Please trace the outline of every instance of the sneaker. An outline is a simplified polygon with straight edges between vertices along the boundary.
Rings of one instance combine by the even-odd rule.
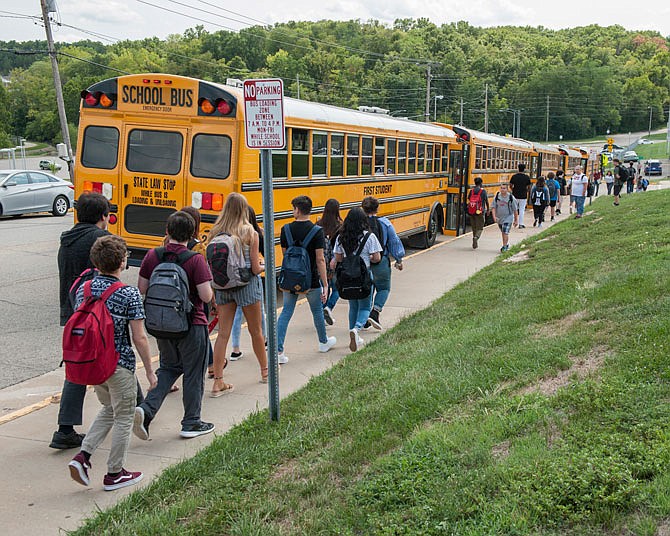
[[[319,352],[324,353],[328,352],[336,343],[337,342],[336,337],[332,336],[328,338],[326,343],[319,343]]]
[[[84,434],[80,434],[74,431],[68,433],[57,431],[53,434],[49,447],[56,449],[63,449],[77,448],[81,447],[82,442],[85,436]]]
[[[139,439],[144,440],[149,440],[149,426],[152,419],[146,414],[144,410],[140,405],[135,408],[134,422],[133,420],[133,432]]]
[[[505,251],[505,246],[502,246],[500,249],[500,251],[501,253]]]
[[[380,311],[377,311],[379,310],[373,308],[370,312],[368,322],[376,329],[381,331],[382,327],[379,321],[379,315]]]
[[[559,209],[557,209],[556,212],[557,215],[560,215],[561,214],[561,210]]]
[[[285,354],[286,353],[282,352],[278,354],[278,364],[284,364],[288,363],[289,359],[288,358]]]
[[[518,228],[523,229],[525,228],[525,225],[521,224],[519,224]]]
[[[243,357],[243,353],[241,351],[239,352],[231,352],[230,357],[230,361],[236,361],[242,358]]]
[[[569,209],[569,213],[571,214],[573,213],[573,209],[571,206]]]
[[[538,226],[538,228],[542,228],[543,227],[542,223],[539,223]]]
[[[335,323],[333,318],[332,316],[332,312],[331,308],[327,306],[323,308],[324,317],[325,323],[331,326]]]
[[[473,236],[472,247],[473,249],[477,249],[478,247],[478,239],[474,237]]]
[[[215,428],[214,424],[201,421],[199,423],[183,427],[179,435],[184,438],[192,438],[212,432]]]
[[[534,220],[533,227],[537,226],[538,222],[537,220]]]
[[[69,462],[68,466],[70,471],[71,478],[77,482],[85,486],[90,486],[90,481],[88,471],[92,466],[90,462],[86,460],[86,458],[82,452],[80,452]]]
[[[508,245],[510,244],[503,246],[503,250],[506,251],[508,251],[510,246]]]
[[[103,489],[106,491],[111,491],[136,484],[143,479],[143,473],[139,472],[130,472],[124,469],[123,468],[118,475],[114,476],[107,474],[104,476],[103,483]]]
[[[349,331],[350,335],[350,342],[349,347],[352,352],[354,352],[362,348],[365,342],[358,334],[358,329],[354,328]]]
[[[552,216],[550,220],[550,221],[554,222],[552,221],[555,221],[555,217]]]

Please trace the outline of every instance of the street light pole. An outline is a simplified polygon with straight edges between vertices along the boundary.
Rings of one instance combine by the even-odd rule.
[[[653,107],[649,106],[649,110],[650,114],[649,115],[649,119],[648,136],[651,136],[652,121]]]
[[[441,100],[445,97],[442,95],[434,95],[434,120],[436,123],[437,119],[437,100]]]

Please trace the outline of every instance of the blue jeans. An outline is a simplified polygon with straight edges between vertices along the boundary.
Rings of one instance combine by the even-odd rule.
[[[329,283],[329,296],[324,306],[329,308],[332,310],[335,306],[339,298],[339,293],[336,287],[335,278],[333,277]]]
[[[292,317],[298,299],[301,295],[283,291],[283,308],[277,322],[278,353],[284,352],[284,343],[289,322]],[[321,299],[321,289],[310,289],[304,296],[307,298],[313,318],[314,325],[318,336],[319,342],[325,344],[328,340],[322,306]]]
[[[234,318],[231,332],[232,348],[240,348],[240,343],[242,321],[244,317],[242,307],[237,306],[236,312]],[[266,325],[265,304],[264,300],[261,300],[262,318],[262,325],[261,323],[263,337],[267,339],[266,332]]]
[[[574,196],[576,211],[578,215],[582,215],[584,211],[585,196]]]
[[[363,328],[369,317],[372,302],[371,299],[372,295],[365,298],[356,300],[349,300],[349,329],[357,328],[358,329]]]
[[[373,291],[374,295],[373,308],[381,312],[390,294],[391,284],[391,265],[389,257],[384,256],[377,265],[371,265],[373,276]]]

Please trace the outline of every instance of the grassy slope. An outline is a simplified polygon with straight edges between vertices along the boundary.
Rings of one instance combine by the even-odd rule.
[[[540,236],[550,240],[526,242],[530,260],[514,264],[498,261],[320,377],[283,402],[281,423],[270,424],[265,413],[253,416],[192,459],[170,468],[154,484],[86,523],[77,534],[212,534],[247,535],[302,534],[586,534],[617,533],[654,534],[657,524],[670,514],[670,392],[668,360],[670,304],[670,228],[667,224],[670,191],[624,196],[618,211],[603,197],[591,207],[595,214],[556,225]],[[567,369],[576,361],[595,369],[551,395],[519,390]]]
[[[667,147],[667,143],[661,142],[663,143],[657,143],[645,145],[640,145],[636,147],[636,151],[640,159],[646,160],[649,159],[663,159],[668,158]]]

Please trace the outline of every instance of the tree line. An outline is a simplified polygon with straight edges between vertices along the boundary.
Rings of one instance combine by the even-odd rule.
[[[653,31],[636,32],[617,26],[603,27],[596,25],[560,30],[537,27],[510,27],[479,28],[462,21],[438,26],[423,18],[396,20],[393,25],[356,21],[289,22],[270,26],[254,26],[238,32],[220,31],[208,32],[201,25],[165,39],[124,40],[105,44],[90,40],[58,45],[59,61],[70,131],[76,136],[80,92],[94,82],[124,73],[158,72],[195,77],[222,83],[228,78],[282,77],[287,96],[352,108],[362,105],[388,108],[393,115],[424,120],[427,84],[430,78],[430,115],[441,122],[455,123],[500,134],[512,134],[514,119],[520,120],[520,137],[540,141],[605,136],[607,129],[613,133],[643,130],[666,123],[670,98],[670,40]],[[11,76],[11,84],[0,88],[0,146],[14,145],[14,136],[53,143],[61,140],[51,69],[44,41],[0,42],[0,73]]]

